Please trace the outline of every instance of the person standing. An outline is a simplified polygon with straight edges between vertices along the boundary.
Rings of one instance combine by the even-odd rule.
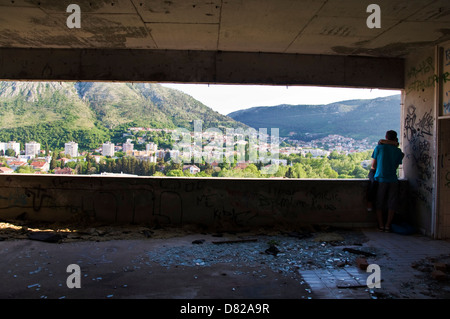
[[[376,207],[378,223],[378,229],[381,231],[390,232],[390,227],[398,205],[398,194],[399,188],[398,183],[397,170],[403,159],[404,155],[400,148],[397,147],[395,143],[383,143],[376,146],[372,155],[372,169],[375,169],[374,179],[378,184],[376,199]],[[389,129],[386,133],[385,139],[389,141],[398,143],[397,132]],[[386,222],[382,212],[387,209],[388,213],[386,220]]]

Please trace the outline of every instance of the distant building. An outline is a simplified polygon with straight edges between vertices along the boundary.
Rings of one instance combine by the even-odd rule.
[[[34,142],[36,141],[32,141],[25,144],[25,155],[28,156],[32,156],[40,154],[40,147],[41,147],[40,143]]]
[[[14,150],[14,151],[16,155],[20,155],[20,143],[17,143],[14,141],[4,143],[0,142],[0,152],[3,151],[3,154],[6,154],[6,150],[10,149]]]
[[[77,157],[78,155],[78,143],[71,141],[72,142],[65,143],[65,152],[63,152],[67,155],[69,155],[72,157]]]
[[[7,161],[7,163],[12,170],[14,171],[18,168],[24,166],[28,165],[26,164],[28,163],[16,160],[10,160],[12,161]]]
[[[153,143],[148,143],[146,146],[146,151],[149,152],[156,152],[157,150],[157,144]]]
[[[235,167],[235,169],[244,169],[248,167],[249,163],[243,162],[238,162]]]
[[[280,165],[287,166],[287,160],[285,159],[271,159],[271,163],[276,165]]]
[[[93,157],[96,163],[100,163],[100,161],[102,157],[99,155],[93,155]]]
[[[178,150],[169,150],[170,158],[175,161],[179,159],[178,158],[180,155],[180,151]]]
[[[7,143],[7,149],[13,149],[15,151],[16,155],[20,155],[20,143],[16,143],[15,141],[11,141]]]
[[[127,139],[126,143],[123,144],[123,150],[122,148],[123,153],[128,154],[126,155],[131,155],[131,152],[132,154],[134,148],[134,144],[132,143],[130,139]]]
[[[188,170],[192,174],[196,174],[200,172],[200,168],[195,165],[184,165],[183,167],[183,171]]]
[[[0,173],[9,174],[9,173],[13,173],[14,171],[13,169],[6,167],[0,167]]]
[[[115,152],[114,144],[108,141],[109,142],[104,143],[102,147],[102,155],[105,156],[114,156]]]
[[[29,165],[34,169],[39,170],[43,172],[48,172],[49,168],[49,163],[41,161],[35,161],[37,162],[33,162]]]
[[[155,152],[157,158],[160,159],[164,159],[166,152],[163,150],[157,150],[156,153]]]
[[[57,167],[54,171],[54,174],[67,175],[74,175],[76,171],[68,167],[62,168]]]

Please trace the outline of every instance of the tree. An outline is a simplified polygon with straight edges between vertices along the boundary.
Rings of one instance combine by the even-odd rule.
[[[57,166],[57,152],[55,151],[52,152],[52,157],[50,163],[50,170],[54,170]]]
[[[15,171],[15,173],[24,174],[34,174],[36,172],[32,167],[27,165],[28,166],[24,166],[18,167]]]
[[[182,170],[178,169],[173,169],[175,170],[169,170],[166,175],[169,176],[175,176],[180,177],[184,176],[184,174]]]
[[[5,155],[10,157],[14,157],[16,156],[16,152],[12,149],[8,149],[5,151]]]
[[[367,178],[369,173],[368,170],[365,169],[359,165],[356,165],[351,175],[355,178]]]
[[[86,157],[86,172],[87,174],[91,174],[92,172],[92,167],[91,158],[89,154],[89,151]]]

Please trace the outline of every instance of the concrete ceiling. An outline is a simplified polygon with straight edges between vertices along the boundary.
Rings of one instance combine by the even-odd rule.
[[[152,49],[256,52],[367,56],[382,57],[403,57],[411,50],[450,39],[450,0],[252,0],[18,0],[0,0],[0,48]],[[367,6],[372,3],[378,4],[381,9],[381,28],[367,28],[366,21],[368,17]],[[66,12],[68,5],[74,3],[81,7],[81,28],[68,29],[66,21],[71,13]]]

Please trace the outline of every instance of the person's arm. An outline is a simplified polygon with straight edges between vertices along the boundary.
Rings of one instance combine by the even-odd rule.
[[[371,169],[376,170],[377,165],[377,161],[374,157],[372,161],[372,165]]]
[[[399,145],[400,144],[396,141],[393,141],[385,139],[381,139],[381,141],[380,139],[378,143],[379,145],[384,144],[386,144],[393,145],[398,147]]]

